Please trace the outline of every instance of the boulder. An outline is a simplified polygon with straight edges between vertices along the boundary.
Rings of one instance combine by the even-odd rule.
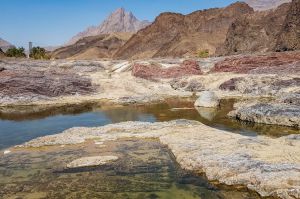
[[[194,105],[197,107],[205,107],[209,108],[211,107],[215,107],[219,106],[220,102],[219,98],[215,95],[215,93],[211,91],[204,91],[200,93],[200,96],[196,101]]]
[[[280,103],[261,103],[259,102],[251,104],[252,103],[245,101],[247,102],[236,104],[237,109],[229,113],[228,116],[234,118],[238,120],[250,122],[260,123],[274,125],[288,126],[293,127],[300,130],[300,107],[296,105],[292,105]]]

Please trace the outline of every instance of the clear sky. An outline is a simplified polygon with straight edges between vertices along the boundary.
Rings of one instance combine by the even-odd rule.
[[[122,7],[129,11],[132,11],[135,16],[141,20],[148,20],[153,21],[158,14],[168,11],[187,14],[193,11],[207,8],[227,6],[236,0],[1,0],[1,6],[0,37],[12,43],[17,46],[22,46],[27,47],[28,41],[33,41],[35,45],[48,46],[56,46],[64,43],[74,35],[91,25],[98,25],[112,12],[118,8]]]

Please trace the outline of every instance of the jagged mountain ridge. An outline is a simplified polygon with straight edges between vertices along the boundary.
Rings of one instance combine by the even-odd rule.
[[[150,24],[152,24],[148,21],[141,21],[136,18],[132,13],[133,12],[128,12],[123,8],[119,8],[121,9],[118,9],[114,12],[98,26],[92,26],[88,27],[85,31],[79,33],[72,38],[71,39],[66,45],[70,45],[76,43],[79,39],[90,36],[94,36],[102,34],[117,33],[121,33],[125,32],[130,33],[134,33]]]
[[[132,36],[132,33],[111,33],[109,34],[102,34],[94,36],[85,37],[80,39],[74,44],[60,48],[55,50],[51,53],[51,57],[57,59],[88,59],[107,58],[111,58],[114,53]]]

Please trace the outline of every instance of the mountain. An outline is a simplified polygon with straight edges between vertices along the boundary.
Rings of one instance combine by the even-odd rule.
[[[293,0],[245,0],[245,2],[249,5],[255,9],[253,10],[261,11],[265,10],[272,9],[276,8],[282,4],[285,3],[291,2]]]
[[[79,33],[72,38],[71,39],[67,44],[68,45],[74,44],[75,42],[84,37],[100,35],[101,34],[114,33],[127,32],[134,33],[143,28],[151,24],[147,21],[140,21],[130,12],[126,12],[123,8],[119,8],[121,9],[118,9],[114,12],[105,20],[98,26],[93,26],[89,27],[84,31]]]
[[[295,50],[300,50],[300,0],[293,0],[289,10],[278,38],[277,40],[276,51]]]
[[[231,24],[235,19],[240,17],[245,14],[255,12],[246,3],[238,2],[224,8],[216,8],[194,12],[187,15],[172,13],[163,13],[157,17],[153,23],[145,28],[139,31],[134,35],[130,39],[127,43],[118,50],[114,56],[117,59],[131,59],[159,57],[171,57],[194,56],[204,50],[209,50],[209,54],[214,54],[216,47],[223,43],[225,40],[228,29]]]
[[[95,36],[84,37],[78,41],[74,44],[68,46],[62,47],[56,50],[51,53],[51,57],[57,59],[88,59],[107,58],[111,58],[118,48],[120,48],[132,35],[132,33],[111,33],[109,34],[102,34]]]
[[[7,49],[14,47],[15,46],[6,41],[0,38],[0,47],[4,53]]]
[[[225,41],[217,50],[217,55],[228,55],[246,53],[250,53],[274,51],[295,50],[300,49],[299,39],[300,37],[300,15],[299,8],[300,0],[293,0],[292,3],[283,4],[276,9],[261,11],[239,17],[236,21],[233,22],[228,31],[227,37]]]

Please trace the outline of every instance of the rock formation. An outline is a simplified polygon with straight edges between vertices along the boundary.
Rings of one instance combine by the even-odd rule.
[[[272,9],[276,8],[282,4],[285,3],[291,2],[291,0],[245,0],[245,2],[256,10],[260,11],[265,10]]]
[[[205,173],[209,181],[217,181],[223,184],[232,185],[242,185],[257,192],[264,197],[272,197],[286,199],[295,198],[299,198],[300,194],[299,180],[300,178],[300,135],[292,135],[274,139],[269,137],[263,136],[249,137],[213,128],[206,126],[199,122],[183,120],[176,120],[174,121],[157,123],[137,122],[128,122],[93,128],[73,128],[56,135],[51,135],[35,139],[26,143],[18,147],[39,147],[55,145],[77,144],[85,142],[86,140],[117,141],[125,138],[157,138],[163,144],[169,148],[182,168],[197,173]]]
[[[73,37],[66,45],[71,45],[77,42],[79,39],[90,36],[94,36],[102,34],[126,32],[130,33],[134,33],[150,24],[150,22],[146,21],[140,21],[130,12],[126,12],[122,7],[114,12],[102,23],[98,26],[94,26],[88,27],[85,31],[81,32]]]
[[[69,58],[70,59],[89,59],[106,58],[110,58],[116,51],[119,48],[131,37],[132,33],[112,33],[110,34],[103,34],[96,36],[91,36],[83,38],[78,41],[74,44],[60,48],[54,51],[51,56],[52,58],[63,59]]]
[[[7,49],[14,47],[13,45],[6,41],[1,38],[0,39],[0,47],[4,53]]]
[[[47,99],[53,97],[58,97],[58,96],[87,94],[93,92],[93,88],[90,79],[83,77],[73,73],[59,72],[54,70],[50,71],[40,71],[32,69],[30,71],[26,70],[5,70],[0,73],[0,104],[8,101],[12,102],[16,100],[21,99],[28,102],[32,102],[38,99]]]
[[[210,9],[201,11],[197,11],[187,15],[171,13],[164,13],[157,17],[154,23],[138,32],[122,47],[118,50],[114,57],[120,59],[139,58],[162,57],[171,57],[194,56],[203,51],[208,50],[210,54],[214,54],[216,47],[223,43],[225,40],[228,29],[231,24],[236,18],[240,18],[243,14],[252,13],[254,9],[250,8],[246,3],[237,2],[225,8],[215,9]]]
[[[236,21],[233,22],[228,31],[226,40],[217,50],[216,55],[228,55],[246,53],[253,53],[273,51],[300,50],[300,22],[299,0],[296,0],[291,3],[282,4],[277,9],[257,12],[239,17]]]
[[[300,1],[298,0],[293,0],[285,20],[281,32],[279,33],[279,37],[277,41],[276,49],[277,51],[294,50],[300,50]]]
[[[174,78],[187,76],[194,75],[201,75],[202,73],[197,62],[195,61],[184,61],[180,66],[176,66],[167,68],[161,68],[163,67],[158,65],[152,64],[150,65],[136,64],[133,66],[132,73],[133,76],[151,80],[163,78]]]
[[[247,102],[235,104],[235,107],[238,109],[229,113],[229,116],[243,121],[259,123],[278,125],[294,127],[295,128],[300,129],[300,110],[299,105],[294,105],[282,103],[270,103],[272,102],[265,103],[255,102],[253,103],[245,101]]]
[[[196,101],[194,105],[196,106],[194,107],[200,107],[213,108],[219,106],[220,102],[219,98],[218,98],[214,92],[210,91],[204,91],[200,93],[200,96]]]
[[[241,73],[248,74],[246,73],[260,74],[264,73],[265,74],[281,74],[288,73],[292,74],[292,73],[296,74],[300,73],[300,51],[295,52],[275,53],[269,53],[258,55],[250,55],[239,57],[240,56],[226,58],[226,59],[217,63],[211,71],[212,72],[228,72]]]

